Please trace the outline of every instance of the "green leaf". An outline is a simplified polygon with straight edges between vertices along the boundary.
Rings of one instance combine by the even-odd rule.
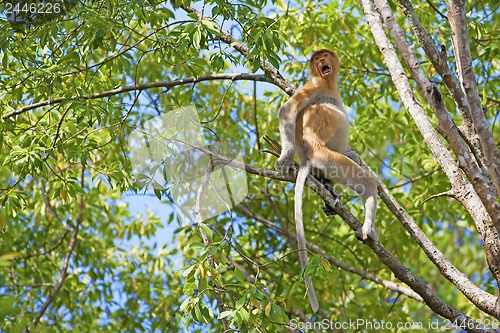
[[[184,312],[187,308],[189,304],[190,306],[190,301],[191,301],[189,297],[185,299],[181,304],[179,308],[179,311]]]
[[[230,316],[232,317],[234,315],[234,311],[223,311],[223,312],[219,314],[218,319],[223,319]]]
[[[5,254],[1,255],[0,256],[0,262],[5,261],[10,261],[20,256],[22,254],[19,252],[12,252],[8,253]]]
[[[219,259],[222,265],[223,263],[224,265],[228,263],[228,259],[224,252],[220,252],[219,255]]]
[[[282,324],[286,324],[288,322],[284,320],[285,316],[283,310],[278,305],[274,304],[272,304],[271,307],[270,315],[270,319],[275,322]]]
[[[235,268],[234,271],[234,276],[236,277],[237,281],[244,285],[245,283],[246,285],[246,281],[245,281],[243,273],[237,268]]]
[[[191,275],[192,275],[193,271],[196,267],[199,267],[196,265],[192,265],[190,266],[185,270],[184,271],[182,275],[182,276],[186,278],[187,277]]]
[[[160,188],[156,188],[152,191],[154,191],[154,193],[158,200],[161,200],[162,194],[162,190]]]
[[[201,304],[197,305],[199,306],[194,306],[195,314],[195,318],[198,322],[203,323],[207,323],[208,321],[208,319],[201,310]]]
[[[189,247],[193,249],[201,248],[205,248],[205,244],[201,242],[194,242],[190,244]]]
[[[208,226],[204,224],[203,226],[202,224],[202,231],[205,236],[211,241],[213,241],[213,234],[212,230]]]
[[[244,309],[246,308],[243,308],[239,309],[238,313],[240,314],[242,318],[245,322],[249,322],[250,318],[250,315],[247,310]]]
[[[279,59],[273,56],[272,57],[269,53],[268,58],[269,62],[277,69],[279,69]]]
[[[247,295],[245,295],[247,294],[243,295],[243,297],[242,297],[237,301],[235,306],[237,310],[241,309],[245,304],[247,300]]]
[[[192,38],[193,47],[196,49],[200,49],[201,41],[202,37],[202,33],[198,26],[194,31]]]

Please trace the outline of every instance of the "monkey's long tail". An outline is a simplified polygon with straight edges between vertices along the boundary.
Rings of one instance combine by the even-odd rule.
[[[311,171],[311,165],[309,163],[300,166],[297,177],[295,191],[295,221],[298,245],[299,253],[299,258],[302,270],[304,270],[308,262],[307,255],[305,234],[303,222],[302,205],[304,188],[306,179]],[[310,277],[305,275],[305,284],[312,309],[315,313],[319,309],[319,305],[315,291]]]

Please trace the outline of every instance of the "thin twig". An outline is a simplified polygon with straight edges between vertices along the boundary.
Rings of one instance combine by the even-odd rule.
[[[203,229],[208,227],[205,222],[202,215],[202,198],[205,190],[210,180],[210,178],[214,169],[214,164],[212,159],[207,167],[201,183],[196,195],[194,211],[197,222],[198,229],[205,245],[210,247],[211,241],[205,233]],[[217,306],[220,313],[224,312],[224,308],[225,308],[219,288],[214,284],[214,289],[217,301]],[[224,328],[224,332],[227,332],[229,328],[229,323],[227,318],[221,318]],[[213,255],[210,255],[208,259],[208,264],[213,267],[214,265]]]
[[[83,194],[80,197],[79,211],[78,216],[75,223],[75,226],[71,228],[71,237],[70,241],[64,260],[63,266],[60,271],[60,276],[59,280],[37,314],[33,322],[35,326],[38,324],[41,318],[55,298],[62,287],[65,280],[68,274],[67,272],[72,254],[76,246],[77,238],[78,233],[80,225],[82,221],[84,206],[84,199]],[[84,178],[84,169],[82,169],[81,181],[81,185],[83,188]]]
[[[43,198],[45,205],[50,213],[62,224],[65,230],[70,230],[71,232],[71,227],[69,227],[67,223],[54,209],[50,203],[46,195],[44,184],[42,184],[41,187],[42,198]]]
[[[444,196],[448,196],[452,198],[456,199],[456,195],[455,194],[452,190],[448,190],[448,191],[443,192],[432,195],[429,197],[425,199],[421,202],[421,206],[422,205],[428,201],[438,197]]]

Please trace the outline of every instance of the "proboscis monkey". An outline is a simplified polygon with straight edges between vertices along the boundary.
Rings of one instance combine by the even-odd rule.
[[[311,172],[334,184],[341,184],[349,187],[358,193],[363,200],[365,211],[365,220],[360,234],[364,241],[371,237],[377,239],[378,235],[374,226],[374,221],[376,213],[376,200],[377,190],[376,179],[363,169],[353,160],[356,155],[349,151],[348,141],[349,127],[348,117],[344,108],[342,99],[338,91],[339,58],[336,53],[326,49],[322,49],[313,53],[309,61],[310,75],[308,82],[293,95],[279,110],[279,124],[282,148],[281,154],[275,165],[277,169],[287,172],[293,163],[296,150],[300,161],[295,190],[295,219],[300,261],[303,270],[308,263],[302,213],[302,200],[305,182],[307,177]],[[309,276],[305,276],[305,280],[312,309],[315,313],[319,307],[317,298]]]

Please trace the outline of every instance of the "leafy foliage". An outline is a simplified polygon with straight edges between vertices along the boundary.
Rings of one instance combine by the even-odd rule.
[[[323,311],[313,317],[307,304],[301,270],[294,252],[295,240],[283,231],[293,230],[292,184],[249,174],[249,196],[232,211],[209,220],[201,231],[193,224],[181,224],[176,210],[169,210],[169,216],[133,215],[122,200],[124,191],[141,193],[132,175],[127,146],[131,130],[152,117],[193,103],[197,107],[208,146],[227,141],[239,148],[247,164],[271,170],[276,158],[264,152],[263,133],[278,139],[277,110],[287,95],[269,83],[252,83],[228,80],[213,80],[166,89],[158,88],[128,91],[95,99],[95,95],[123,87],[217,73],[247,72],[260,73],[267,62],[297,87],[307,80],[307,57],[320,46],[336,50],[341,58],[341,91],[345,105],[351,108],[351,145],[381,178],[402,205],[453,264],[489,293],[498,294],[498,289],[482,254],[482,245],[469,215],[461,205],[445,196],[422,203],[433,194],[445,192],[451,185],[434,159],[410,115],[404,109],[356,1],[247,1],[243,3],[216,0],[199,3],[177,0],[167,3],[155,0],[82,1],[59,16],[36,24],[22,24],[0,19],[0,94],[3,108],[0,123],[0,309],[0,331],[65,332],[223,332],[225,322],[243,332],[282,332],[291,319],[340,322],[355,320],[425,323],[438,318],[426,305],[334,265],[316,254],[305,272],[312,275]],[[322,199],[307,190],[304,211],[307,239],[335,259],[389,281],[395,280],[392,274],[338,217],[326,218],[321,211]],[[493,1],[478,1],[468,11],[471,50],[483,105],[495,137],[499,137],[498,115],[499,62],[495,54],[500,47],[496,34],[500,23]],[[449,283],[410,238],[385,205],[379,204],[376,220],[383,244],[426,282],[439,297],[479,321],[490,320]],[[434,1],[414,5],[428,31],[452,53],[449,27],[444,22],[445,3]],[[150,244],[166,221],[177,228],[172,236],[175,246]],[[365,214],[351,191],[342,191],[342,202],[358,217]],[[220,28],[229,32],[249,50],[246,56],[220,38]],[[441,79],[427,61],[422,63],[430,79],[441,87]],[[456,122],[462,121],[451,97],[443,97]],[[58,101],[17,113],[22,107],[53,99]],[[173,208],[168,191],[155,193]],[[204,15],[202,19],[188,9],[191,5]],[[404,14],[398,13],[397,21],[405,27]],[[416,39],[407,29],[406,38],[416,44]],[[430,120],[437,126],[437,120],[427,108]],[[60,290],[48,301],[59,284]]]

